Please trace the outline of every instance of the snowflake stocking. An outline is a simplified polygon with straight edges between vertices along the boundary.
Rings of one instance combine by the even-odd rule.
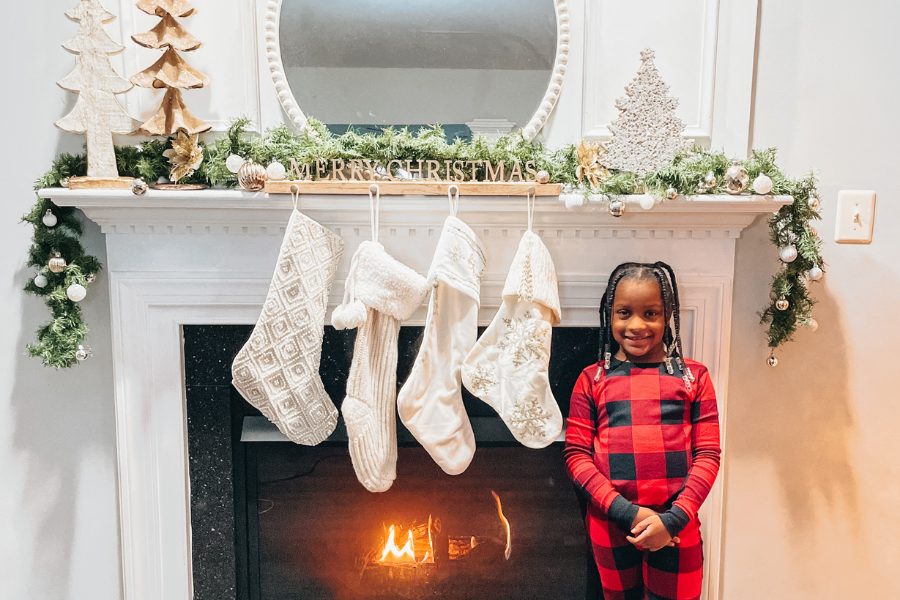
[[[460,372],[463,360],[476,341],[480,283],[485,261],[482,245],[470,227],[454,216],[446,219],[429,274],[433,289],[425,327],[424,338],[411,374],[398,394],[398,412],[403,423],[446,473],[456,475],[466,470],[474,455],[476,441],[462,402]]]
[[[462,370],[462,382],[468,390],[494,408],[520,443],[530,448],[542,448],[554,441],[562,430],[562,415],[549,386],[548,373],[552,329],[560,320],[557,274],[548,250],[539,237],[529,230],[523,235],[504,287],[502,304],[493,321],[466,357]]]

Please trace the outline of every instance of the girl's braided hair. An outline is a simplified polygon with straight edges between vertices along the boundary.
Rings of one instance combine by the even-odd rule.
[[[611,356],[618,352],[619,346],[613,337],[611,328],[613,304],[617,287],[622,280],[632,280],[636,281],[655,280],[659,287],[664,307],[665,329],[663,339],[666,349],[665,365],[669,374],[675,373],[672,364],[673,359],[681,371],[686,386],[689,391],[694,377],[689,367],[685,365],[680,330],[680,303],[674,270],[665,262],[657,262],[652,264],[628,262],[620,264],[612,271],[599,308],[600,318],[600,355],[599,360],[602,370],[609,371]],[[674,321],[674,337],[669,321]],[[598,368],[597,380],[601,372]]]

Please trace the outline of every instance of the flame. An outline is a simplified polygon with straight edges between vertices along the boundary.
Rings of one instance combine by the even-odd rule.
[[[386,543],[379,562],[386,563],[386,562],[395,563],[416,563],[415,559],[413,537],[412,530],[409,531],[407,540],[403,548],[398,548],[395,542],[395,526],[391,525]]]
[[[433,539],[431,530],[434,523],[430,514],[427,524],[415,525],[408,530],[405,543],[402,548],[398,547],[396,539],[403,536],[395,525],[390,526],[385,544],[377,563],[397,566],[408,565],[412,566],[423,563],[434,563]],[[420,561],[416,559],[417,553],[422,557]]]
[[[505,527],[506,531],[507,543],[506,541],[505,556],[508,561],[511,553],[511,530],[509,522],[503,513],[500,498],[493,490],[491,492],[497,504],[497,508],[499,516]],[[473,539],[473,547],[474,545],[474,537]]]

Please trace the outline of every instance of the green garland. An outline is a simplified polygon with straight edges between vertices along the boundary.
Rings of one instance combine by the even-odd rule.
[[[261,136],[248,136],[244,131],[250,120],[243,118],[234,120],[226,133],[209,143],[200,142],[205,158],[198,171],[180,181],[229,188],[237,184],[236,176],[225,167],[226,160],[232,153],[264,165],[276,160],[289,167],[292,158],[302,167],[323,159],[367,159],[387,164],[392,160],[437,160],[443,166],[445,161],[534,162],[538,170],[547,170],[551,181],[585,193],[612,196],[646,192],[663,199],[672,188],[682,195],[694,195],[711,171],[718,184],[703,193],[724,193],[724,172],[735,163],[744,166],[751,180],[763,173],[773,180],[772,194],[792,195],[795,203],[782,207],[769,221],[772,242],[780,248],[792,243],[798,251],[797,260],[785,263],[772,282],[772,303],[761,312],[761,322],[768,325],[768,344],[773,350],[791,339],[798,327],[810,323],[813,302],[806,288],[806,274],[811,268],[824,266],[820,253],[821,243],[809,222],[820,218],[813,174],[793,180],[777,169],[775,148],[753,152],[747,160],[733,161],[721,153],[696,148],[676,156],[668,166],[643,176],[612,170],[596,189],[577,181],[578,155],[574,144],[555,151],[527,141],[518,132],[491,142],[479,136],[469,142],[458,139],[449,144],[440,125],[415,131],[389,128],[380,134],[353,132],[334,136],[322,123],[311,118],[306,131],[297,134],[284,126],[274,127]],[[66,288],[73,283],[86,284],[102,267],[95,257],[86,254],[79,241],[83,227],[74,208],[60,208],[47,199],[39,199],[24,220],[33,225],[35,231],[28,263],[48,278],[48,285],[39,289],[31,278],[24,290],[44,297],[54,320],[37,331],[37,342],[27,347],[31,356],[40,356],[45,365],[60,368],[75,365],[77,347],[83,343],[87,331],[78,305],[66,297]],[[155,182],[169,173],[169,161],[162,153],[171,146],[171,142],[149,141],[136,146],[116,147],[117,164],[120,175]],[[50,171],[36,182],[36,189],[61,186],[66,178],[86,175],[86,155],[63,154],[55,160]],[[61,274],[51,273],[46,265],[54,252],[60,252],[68,265]],[[43,226],[42,218],[48,208],[59,218],[54,228]],[[782,298],[788,301],[788,309],[778,310],[775,302]],[[478,177],[484,177],[483,167],[479,167]]]

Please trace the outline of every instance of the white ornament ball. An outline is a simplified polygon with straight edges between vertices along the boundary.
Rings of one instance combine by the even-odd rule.
[[[642,209],[647,210],[651,210],[655,205],[655,200],[650,194],[644,194],[640,196],[639,203]]]
[[[276,181],[284,180],[286,176],[286,169],[284,165],[276,161],[274,161],[267,166],[267,172],[269,180],[278,180]]]
[[[83,361],[87,359],[88,355],[87,351],[83,345],[79,345],[76,351],[75,356],[78,361]]]
[[[550,173],[545,170],[537,171],[536,178],[537,183],[541,184],[545,184],[549,183],[550,179]]]
[[[810,320],[805,325],[811,332],[815,332],[818,328],[818,324],[816,320],[812,318],[810,318]]]
[[[798,251],[794,245],[789,245],[782,248],[781,249],[779,254],[782,261],[786,263],[792,262],[796,259],[798,255]]]
[[[239,155],[233,154],[226,159],[225,164],[227,169],[232,173],[236,174],[239,170],[242,165],[247,161]]]
[[[58,220],[57,218],[50,209],[47,209],[46,214],[42,217],[42,221],[45,226],[52,228],[57,224]]]
[[[823,276],[823,271],[817,266],[812,267],[807,273],[807,278],[812,281],[819,281]]]
[[[74,283],[67,288],[66,293],[68,298],[74,302],[79,302],[86,297],[86,288],[80,284]]]
[[[768,194],[773,188],[773,181],[767,175],[761,174],[755,178],[752,184],[754,192],[757,194],[762,195]]]
[[[34,284],[39,288],[43,288],[47,286],[48,280],[46,276],[42,274],[39,274],[34,277]]]
[[[583,194],[570,194],[564,195],[564,200],[566,208],[570,209],[578,207],[583,205],[585,200]]]

